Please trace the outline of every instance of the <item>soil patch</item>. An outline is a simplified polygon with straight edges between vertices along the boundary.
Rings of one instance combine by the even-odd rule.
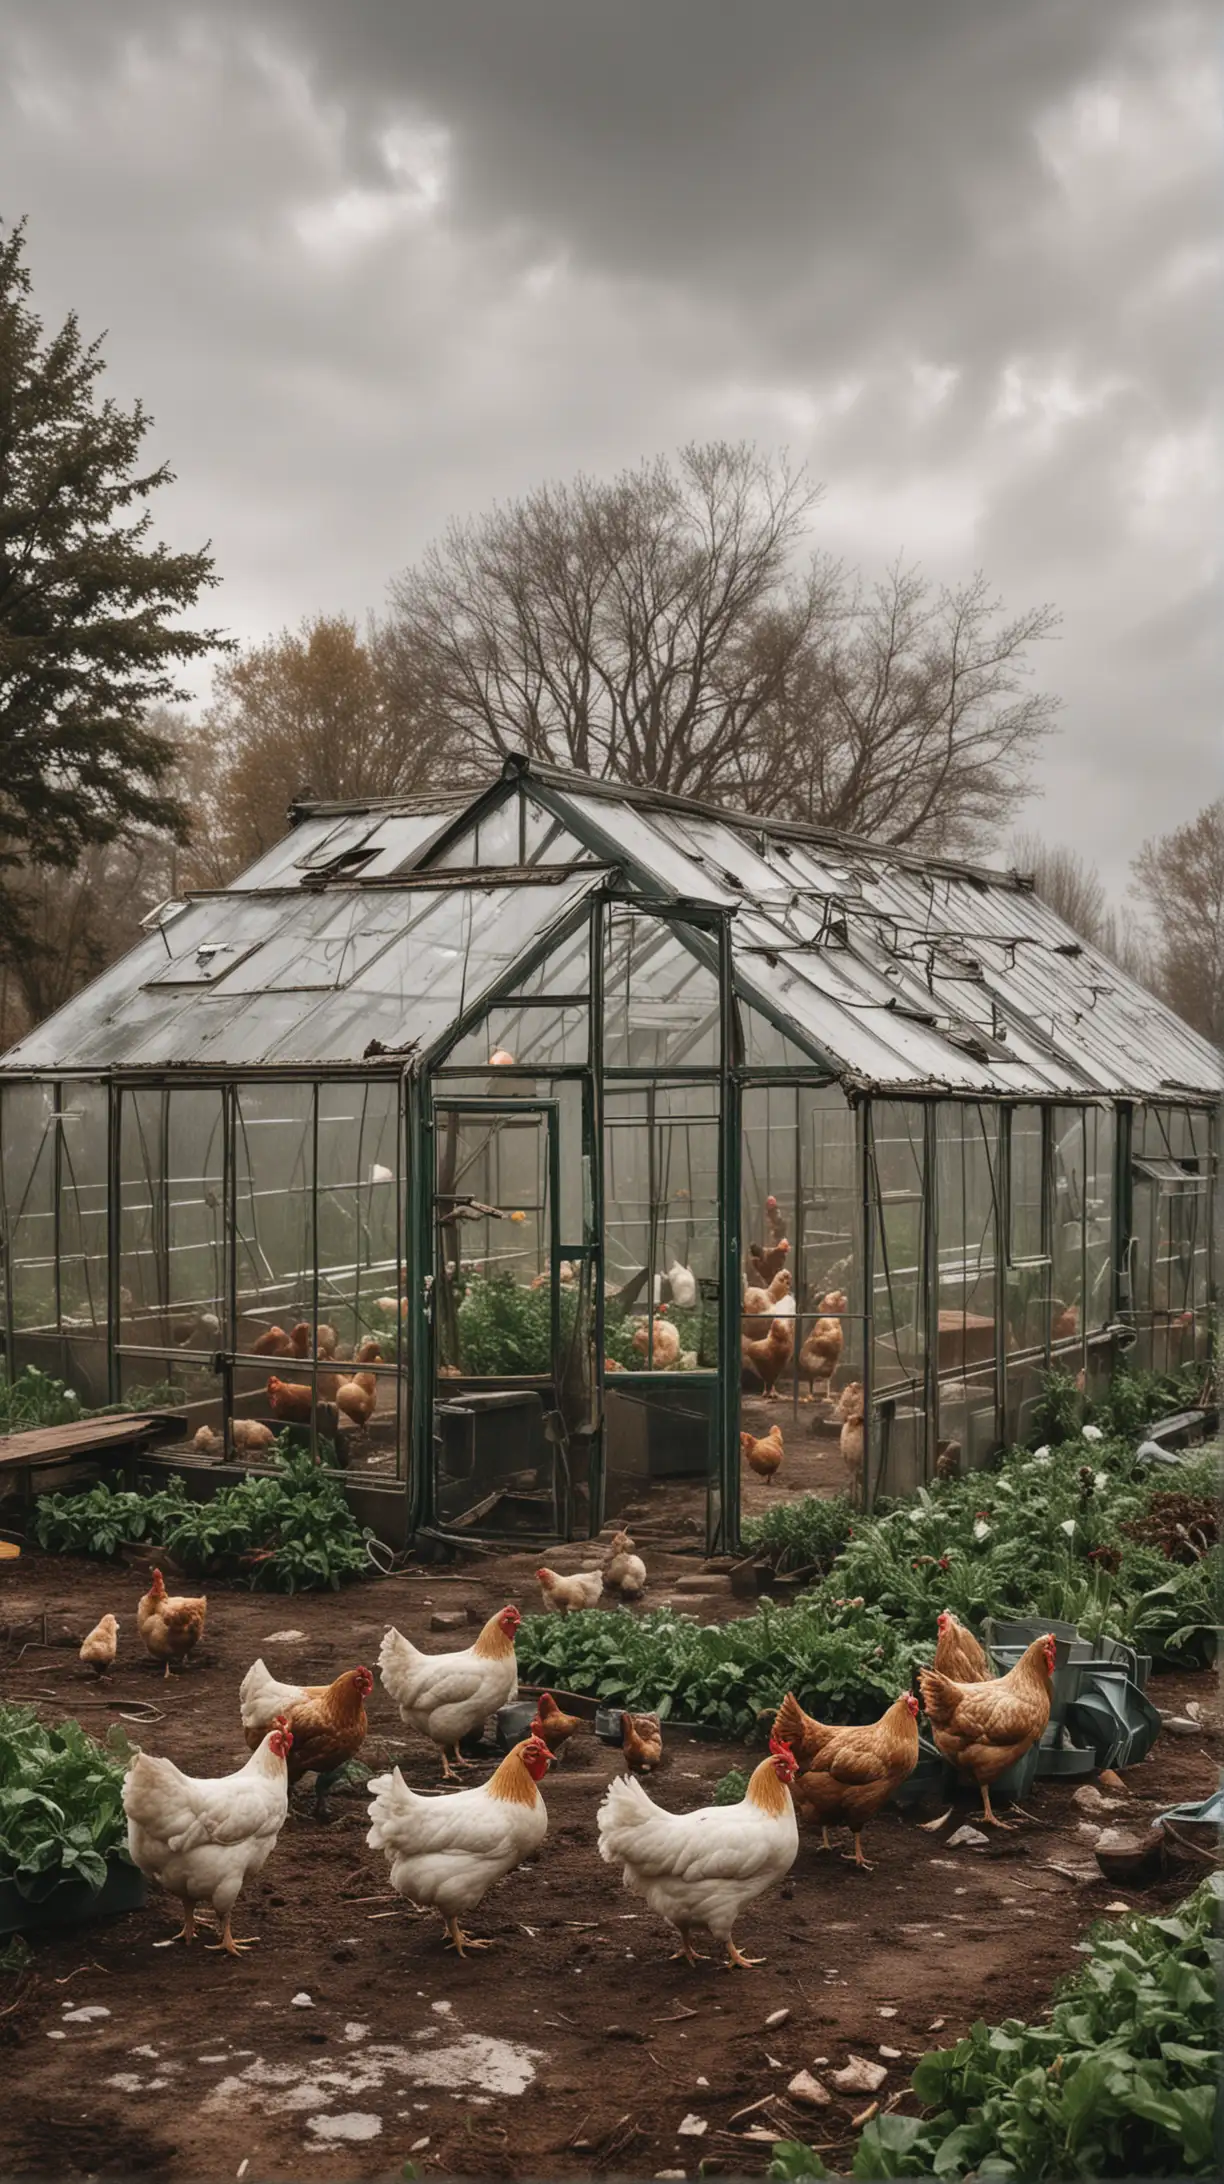
[[[552,2178],[597,2172],[650,2177],[661,2168],[759,2174],[769,2145],[742,2135],[761,2121],[837,2149],[863,2099],[836,2100],[816,2121],[785,2103],[785,2084],[802,2067],[824,2076],[855,2052],[888,2062],[887,2101],[926,2047],[958,2037],[977,2018],[1039,2012],[1089,1920],[1118,1902],[1145,1909],[1175,1900],[1198,1874],[1187,1868],[1140,1893],[1095,1879],[1072,1784],[1038,1784],[1027,1801],[1034,1821],[978,1850],[953,1850],[910,1817],[887,1812],[868,1830],[869,1875],[805,1842],[789,1882],[745,1919],[740,1945],[769,1961],[751,1973],[669,1962],[673,1937],[598,1859],[593,1815],[620,1758],[586,1735],[544,1785],[551,1826],[542,1855],[488,1898],[474,1926],[497,1946],[463,1963],[443,1949],[441,1924],[391,1895],[383,1862],[366,1849],[364,1798],[341,1793],[322,1827],[302,1791],[270,1864],[240,1899],[236,1930],[262,1939],[240,1962],[201,1949],[156,1948],[177,1926],[176,1908],[154,1888],[146,1909],[112,1922],[35,1941],[28,1971],[0,1979],[6,2095],[0,2129],[0,2171],[17,2176],[233,2177],[245,2159],[258,2179],[386,2177],[410,2158],[426,2173]],[[220,1773],[243,1761],[236,1687],[258,1652],[286,1679],[323,1681],[361,1659],[373,1664],[386,1623],[441,1652],[456,1641],[427,1631],[434,1610],[464,1606],[481,1619],[508,1598],[535,1609],[534,1555],[500,1556],[463,1570],[417,1570],[332,1595],[285,1598],[211,1589],[207,1641],[188,1670],[168,1683],[134,1651],[134,1610],[145,1572],[28,1554],[0,1583],[0,1689],[57,1717],[73,1713],[99,1734],[138,1697],[162,1717],[127,1733],[196,1773]],[[1137,1818],[1211,1790],[1216,1763],[1208,1735],[1160,1738],[1148,1761],[1129,1772],[1127,1815]],[[674,1810],[699,1805],[744,1749],[672,1736],[653,1794]],[[381,1685],[371,1699],[370,1765],[398,1758],[414,1787],[433,1785],[439,1768],[428,1746],[405,1737]],[[74,1645],[107,1608],[121,1618],[120,1665],[112,1689],[96,1689],[77,1664]],[[1212,1676],[1154,1678],[1152,1696],[1168,1712],[1213,1699]],[[649,1605],[677,1569],[694,1565],[659,1556]],[[706,1620],[751,1608],[730,1600],[694,1603]],[[687,2116],[706,2122],[700,2138],[679,2132]],[[571,1547],[553,1559],[571,1569],[583,1558]]]

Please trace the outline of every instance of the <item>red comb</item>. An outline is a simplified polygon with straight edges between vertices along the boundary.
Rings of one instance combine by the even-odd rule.
[[[772,1733],[770,1739],[770,1750],[773,1755],[778,1756],[794,1757],[792,1746]]]

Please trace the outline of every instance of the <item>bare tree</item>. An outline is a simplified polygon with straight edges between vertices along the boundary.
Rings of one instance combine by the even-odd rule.
[[[1010,811],[1028,793],[1031,762],[1056,713],[1058,700],[1030,686],[1028,656],[1058,625],[1053,608],[1041,605],[1007,617],[980,573],[956,589],[935,587],[919,570],[897,564],[871,590],[848,585],[840,613],[806,651],[777,718],[774,790],[780,810],[841,831],[951,854],[989,840]]]
[[[764,460],[748,447],[717,444],[683,449],[674,468],[660,460],[603,483],[581,476],[450,530],[394,587],[393,638],[425,686],[431,711],[449,726],[467,763],[486,767],[514,749],[582,772],[704,798],[755,803],[768,761],[765,718],[836,600],[837,572],[821,561],[796,577],[791,560],[819,494],[802,473]]]
[[[1224,799],[1220,797],[1190,821],[1165,836],[1147,843],[1133,865],[1137,889],[1144,902],[1152,935],[1156,990],[1185,1021],[1217,1046],[1224,1046]]]
[[[206,824],[195,828],[195,853],[201,877],[220,886],[284,835],[290,803],[303,792],[325,801],[389,795],[428,788],[439,778],[447,738],[433,731],[419,702],[403,648],[377,630],[365,641],[349,617],[320,615],[244,652],[220,669],[199,736],[213,763]]]
[[[1056,704],[1028,684],[1027,655],[1057,622],[1048,606],[1005,618],[981,576],[950,592],[899,566],[872,591],[819,555],[798,570],[798,553],[819,494],[806,477],[745,447],[715,442],[601,482],[580,477],[453,528],[393,588],[392,641],[466,767],[485,767],[515,749],[591,774],[906,843],[951,849],[989,833],[1026,791],[1029,764]]]
[[[1032,876],[1036,894],[1085,941],[1103,946],[1111,915],[1104,885],[1096,868],[1078,852],[1048,843],[1042,836],[1029,832],[1014,836],[1009,849],[1014,869]]]

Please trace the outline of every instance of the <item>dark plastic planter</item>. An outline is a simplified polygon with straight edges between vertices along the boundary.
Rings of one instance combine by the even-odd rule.
[[[535,1716],[535,1702],[531,1700],[517,1700],[498,1709],[495,1719],[495,1736],[498,1747],[504,1754],[529,1735],[531,1723]]]
[[[146,1903],[146,1883],[142,1872],[123,1858],[114,1854],[107,1862],[107,1877],[100,1890],[80,1881],[63,1881],[42,1900],[34,1902],[23,1896],[12,1881],[0,1882],[0,1936],[70,1927],[139,1909]]]
[[[919,1740],[919,1757],[914,1769],[894,1794],[892,1802],[902,1810],[922,1801],[924,1797],[935,1796],[950,1792],[955,1783],[954,1771],[932,1742],[920,1735]]]
[[[999,1776],[991,1786],[992,1802],[1007,1803],[1019,1803],[1028,1794],[1039,1771],[1040,1747],[1035,1744],[1023,1758]]]

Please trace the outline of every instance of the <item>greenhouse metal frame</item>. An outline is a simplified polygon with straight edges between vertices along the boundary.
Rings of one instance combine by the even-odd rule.
[[[210,1477],[233,1476],[235,1419],[287,1422],[341,1473],[353,1502],[384,1538],[579,1539],[679,1494],[711,1552],[737,1547],[743,1499],[740,1436],[783,1423],[788,1483],[840,1483],[841,1395],[861,1386],[865,1433],[857,1486],[867,1503],[988,1458],[1025,1430],[1051,1363],[1091,1383],[1124,1356],[1167,1367],[1208,1356],[1214,1311],[1220,1056],[1058,920],[1021,878],[582,778],[514,758],[484,789],[455,796],[293,807],[288,835],[230,886],[160,906],[141,945],[16,1046],[0,1063],[3,1336],[9,1372],[34,1364],[71,1382],[87,1403],[160,1404],[188,1423],[162,1457]],[[758,1351],[773,1314],[743,1315],[744,1279],[763,1264],[790,1275],[791,1350],[772,1392]],[[337,1355],[377,1346],[370,1416],[337,1413]],[[192,1445],[204,1425],[226,1448],[210,1467]]]

